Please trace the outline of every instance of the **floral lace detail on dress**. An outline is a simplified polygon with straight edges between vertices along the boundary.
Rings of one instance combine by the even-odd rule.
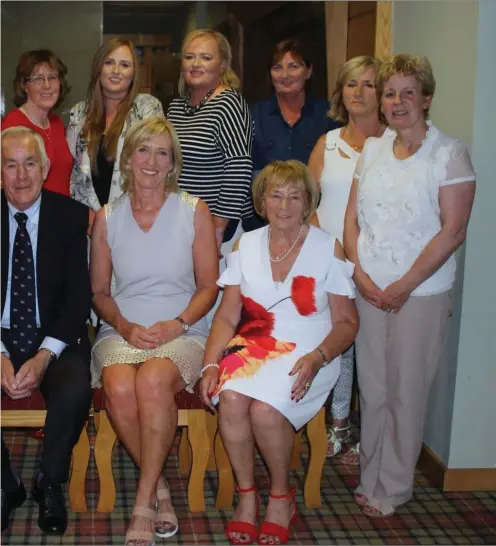
[[[192,195],[185,191],[180,191],[180,196],[182,201],[187,204],[195,211],[199,198]]]

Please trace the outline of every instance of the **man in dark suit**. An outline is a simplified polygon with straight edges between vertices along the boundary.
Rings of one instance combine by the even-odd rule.
[[[50,166],[41,137],[26,127],[13,127],[1,132],[2,155],[1,230],[1,377],[2,395],[17,399],[27,398],[39,387],[44,398],[47,410],[40,470],[34,480],[33,495],[39,506],[38,524],[44,533],[63,534],[67,526],[67,513],[61,484],[67,481],[73,447],[77,442],[88,415],[91,396],[89,364],[89,345],[86,322],[91,306],[91,293],[87,261],[87,232],[89,211],[85,206],[64,196],[41,189]],[[21,505],[26,497],[24,486],[11,467],[8,450],[2,436],[1,473],[2,530],[6,529],[11,511]]]

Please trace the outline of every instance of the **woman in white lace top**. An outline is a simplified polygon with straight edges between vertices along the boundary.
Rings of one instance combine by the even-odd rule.
[[[361,403],[361,480],[354,499],[369,517],[384,517],[394,513],[395,507],[408,501],[412,495],[414,471],[421,447],[428,396],[443,350],[451,308],[451,289],[455,275],[455,251],[464,241],[475,192],[475,176],[466,145],[445,135],[426,119],[435,89],[435,81],[429,61],[425,58],[403,54],[387,59],[379,71],[376,86],[383,114],[393,132],[380,138],[368,138],[356,168],[345,220],[344,244],[348,256],[356,265],[354,277],[358,290],[357,301],[361,325],[356,341],[356,347]]]

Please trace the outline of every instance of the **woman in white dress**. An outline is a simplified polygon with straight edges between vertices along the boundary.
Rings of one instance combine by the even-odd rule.
[[[306,223],[315,211],[317,193],[309,171],[301,162],[292,160],[285,162],[276,161],[264,168],[256,179],[253,190],[256,211],[268,220],[269,225],[241,236],[228,260],[228,267],[217,283],[225,288],[221,304],[215,316],[205,355],[201,391],[203,400],[212,407],[220,398],[219,427],[238,483],[239,503],[225,533],[232,544],[248,544],[258,538],[260,544],[287,543],[290,525],[296,511],[294,492],[289,485],[289,468],[295,432],[311,419],[322,407],[339,374],[339,354],[353,342],[358,326],[356,311],[353,301],[352,264],[345,261],[341,244],[323,231]],[[254,481],[254,443],[266,460],[271,478],[270,497],[265,520],[258,533],[257,525],[259,500]]]
[[[382,111],[393,132],[380,138],[368,138],[356,168],[345,220],[344,242],[347,255],[355,264],[354,277],[358,291],[357,302],[361,325],[356,341],[357,361],[361,408],[360,484],[355,494],[355,500],[369,517],[384,517],[394,513],[395,507],[408,501],[412,497],[414,471],[421,448],[428,397],[443,351],[451,308],[451,289],[455,276],[456,263],[454,252],[464,241],[475,192],[475,176],[466,145],[445,135],[426,119],[435,89],[435,81],[428,58],[401,54],[386,60],[380,68],[376,84]]]
[[[358,56],[346,62],[338,75],[336,87],[332,99],[330,117],[343,124],[343,127],[335,129],[320,137],[310,157],[308,166],[321,192],[321,201],[312,222],[343,243],[344,219],[355,167],[366,139],[371,136],[381,136],[385,129],[379,118],[379,107],[375,87],[376,73],[380,65],[380,60],[369,56]],[[342,462],[354,465],[359,464],[359,442],[351,447],[351,425],[349,418],[352,393],[355,359],[354,345],[341,355],[341,372],[337,383],[333,391],[331,407],[332,420],[328,436],[328,456],[335,456],[343,451]],[[343,450],[345,443],[350,446],[348,450]]]

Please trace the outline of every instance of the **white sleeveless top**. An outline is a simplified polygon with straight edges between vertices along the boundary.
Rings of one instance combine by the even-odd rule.
[[[442,227],[439,202],[439,191],[442,186],[475,181],[475,175],[466,145],[445,135],[428,121],[429,128],[420,149],[412,156],[404,160],[397,160],[393,151],[395,133],[391,132],[381,138],[369,138],[366,142],[354,176],[358,179],[357,214],[360,231],[357,244],[358,259],[362,268],[381,289],[400,279],[412,266],[422,251]],[[456,265],[454,253],[443,265],[412,292],[412,296],[425,296],[440,293],[450,289],[454,281]]]
[[[344,220],[354,173],[360,154],[340,137],[341,127],[327,133],[324,157],[324,164],[320,180],[321,192],[321,200],[317,212],[319,223],[321,228],[342,243],[343,239]],[[347,156],[341,155],[340,151]]]

